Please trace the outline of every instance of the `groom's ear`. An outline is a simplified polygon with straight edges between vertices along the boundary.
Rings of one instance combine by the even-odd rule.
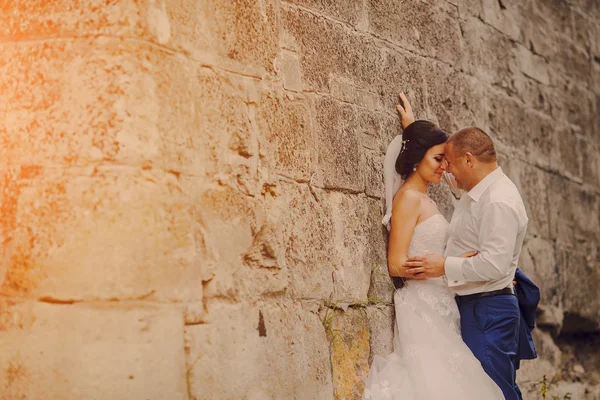
[[[465,155],[465,161],[466,165],[468,168],[472,168],[474,166],[475,158],[471,152],[466,152]]]

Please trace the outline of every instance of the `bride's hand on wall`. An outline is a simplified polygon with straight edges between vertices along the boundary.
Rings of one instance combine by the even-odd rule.
[[[402,103],[397,105],[397,109],[400,114],[401,118],[401,123],[404,130],[408,126],[415,121],[415,119],[411,105],[406,97],[402,91],[399,96]]]

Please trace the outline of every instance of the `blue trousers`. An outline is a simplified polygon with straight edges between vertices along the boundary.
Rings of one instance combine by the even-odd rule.
[[[516,383],[516,356],[520,317],[520,313],[517,298],[513,295],[500,295],[473,300],[459,305],[461,318],[461,332],[463,340],[481,363],[485,371],[501,389],[506,400],[522,400],[522,395]]]

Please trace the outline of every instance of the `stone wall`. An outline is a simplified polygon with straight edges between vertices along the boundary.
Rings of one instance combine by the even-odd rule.
[[[386,233],[380,223],[382,206],[381,164],[386,145],[400,130],[394,105],[401,90],[407,92],[419,117],[433,120],[449,131],[474,124],[491,133],[501,154],[501,165],[521,190],[531,220],[521,265],[539,284],[543,294],[536,340],[541,358],[524,364],[519,377],[528,399],[537,399],[542,376],[559,381],[552,394],[572,393],[574,399],[599,398],[600,277],[600,6],[595,0],[345,0],[175,0],[49,0],[3,2],[0,6],[0,101],[4,117],[0,129],[0,399],[358,399],[373,355],[391,351],[392,286],[386,272]],[[447,190],[440,186],[431,190],[447,217],[453,211]]]

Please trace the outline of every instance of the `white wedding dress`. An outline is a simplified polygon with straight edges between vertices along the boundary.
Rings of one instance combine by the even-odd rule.
[[[462,340],[460,333],[460,315],[453,295],[448,288],[444,277],[426,280],[411,280],[402,288],[395,291],[394,298],[395,305],[394,352],[386,357],[375,356],[365,387],[363,400],[503,400],[504,396],[499,388],[485,372],[480,363]],[[408,257],[433,253],[443,254],[447,238],[448,223],[441,214],[436,214],[416,226],[409,248]]]

